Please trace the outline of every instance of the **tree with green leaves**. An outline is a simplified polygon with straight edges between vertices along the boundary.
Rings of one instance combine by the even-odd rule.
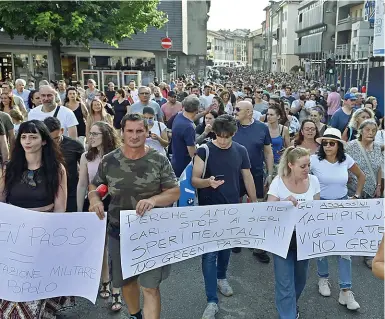
[[[118,42],[129,37],[137,31],[146,31],[148,26],[162,27],[167,20],[164,13],[157,10],[158,0],[145,0],[141,1],[26,1],[22,2],[16,1],[0,1],[0,27],[12,38],[16,35],[23,35],[26,39],[45,40],[51,43],[54,61],[55,78],[62,78],[61,59],[60,52],[63,43],[88,46],[90,40],[97,39],[114,47],[118,47]]]

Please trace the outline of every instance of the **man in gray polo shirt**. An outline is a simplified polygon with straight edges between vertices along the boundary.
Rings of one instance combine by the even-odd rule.
[[[139,101],[131,105],[130,109],[130,113],[138,113],[143,114],[143,108],[147,106],[153,108],[155,112],[156,120],[160,122],[163,122],[164,115],[158,103],[154,101],[150,100],[151,95],[151,91],[149,87],[142,86],[138,89]]]

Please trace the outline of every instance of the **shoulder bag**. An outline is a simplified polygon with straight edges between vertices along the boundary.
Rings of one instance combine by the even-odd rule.
[[[376,185],[377,183],[377,179],[371,164],[367,156],[366,152],[359,141],[358,140],[356,141],[364,158],[366,162],[366,164],[373,179]],[[371,198],[372,196],[370,194],[366,194]]]

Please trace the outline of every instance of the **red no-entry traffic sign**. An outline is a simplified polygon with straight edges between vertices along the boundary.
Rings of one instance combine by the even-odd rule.
[[[170,49],[172,46],[172,42],[171,38],[167,37],[163,38],[161,40],[161,45],[163,49]]]

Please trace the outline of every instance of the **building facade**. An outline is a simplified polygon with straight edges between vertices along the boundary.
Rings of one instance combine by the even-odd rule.
[[[207,37],[208,55],[214,60],[228,60],[225,58],[229,55],[228,54],[226,46],[226,37],[217,32],[208,30],[207,33]]]
[[[90,40],[89,49],[74,44],[62,46],[61,52],[63,77],[70,82],[86,81],[85,70],[94,70],[88,76],[97,80],[97,84],[106,83],[111,80],[118,84],[119,76],[112,73],[103,75],[95,70],[114,70],[120,68],[127,70],[140,70],[142,74],[142,83],[147,84],[156,76],[160,79],[166,79],[166,50],[161,48],[161,39],[166,36],[166,31],[168,27],[168,35],[174,43],[168,54],[177,57],[177,73],[182,74],[192,69],[197,74],[205,74],[207,27],[208,14],[210,7],[210,1],[194,1],[180,0],[171,2],[163,1],[159,3],[158,9],[166,13],[169,20],[168,25],[160,29],[149,27],[146,33],[139,32],[130,39],[125,39],[118,43],[119,47],[115,48],[96,40]],[[53,62],[52,49],[49,42],[42,41],[26,40],[21,36],[16,36],[13,40],[5,32],[0,32],[0,59],[2,63],[0,67],[0,78],[9,77],[13,79],[19,78],[51,79],[56,78],[52,68]]]
[[[295,54],[301,58],[314,59],[322,54],[330,53],[334,53],[335,33],[336,30],[335,25],[336,17],[337,1],[321,0],[317,1],[311,0],[302,1],[298,7],[297,19],[295,32],[297,35],[295,42]]]
[[[282,72],[289,72],[294,66],[299,65],[299,59],[297,55],[295,55],[294,46],[295,42],[294,41],[296,33],[295,32],[295,23],[292,23],[293,17],[297,17],[298,8],[301,1],[282,1],[277,9],[277,13],[279,17],[280,23],[280,27],[281,33],[278,32],[279,38],[277,41],[278,42],[277,53],[279,60],[276,62],[279,63],[278,69]]]
[[[255,71],[262,71],[264,68],[264,54],[265,42],[262,36],[262,28],[252,31],[249,35],[247,45],[247,65],[253,69]]]
[[[222,63],[231,62],[239,64],[246,65],[248,61],[248,42],[250,30],[237,29],[233,31],[227,30],[221,30],[217,31],[207,30],[207,40],[208,56],[213,59],[214,63]]]
[[[336,43],[335,50],[340,56],[341,52],[345,55],[349,56],[352,60],[367,59],[370,49],[370,42],[374,35],[374,28],[371,27],[367,17],[365,19],[365,1],[361,0],[362,1],[339,1],[337,5],[336,30]]]
[[[262,22],[262,37],[264,41],[264,70],[269,72],[276,70],[276,62],[277,57],[276,50],[277,42],[274,38],[274,33],[276,38],[277,33],[277,24],[278,26],[276,11],[280,3],[271,1],[269,5],[263,9],[265,12],[265,21]],[[274,16],[276,20],[274,24],[273,22]],[[273,55],[274,50],[275,54]]]

